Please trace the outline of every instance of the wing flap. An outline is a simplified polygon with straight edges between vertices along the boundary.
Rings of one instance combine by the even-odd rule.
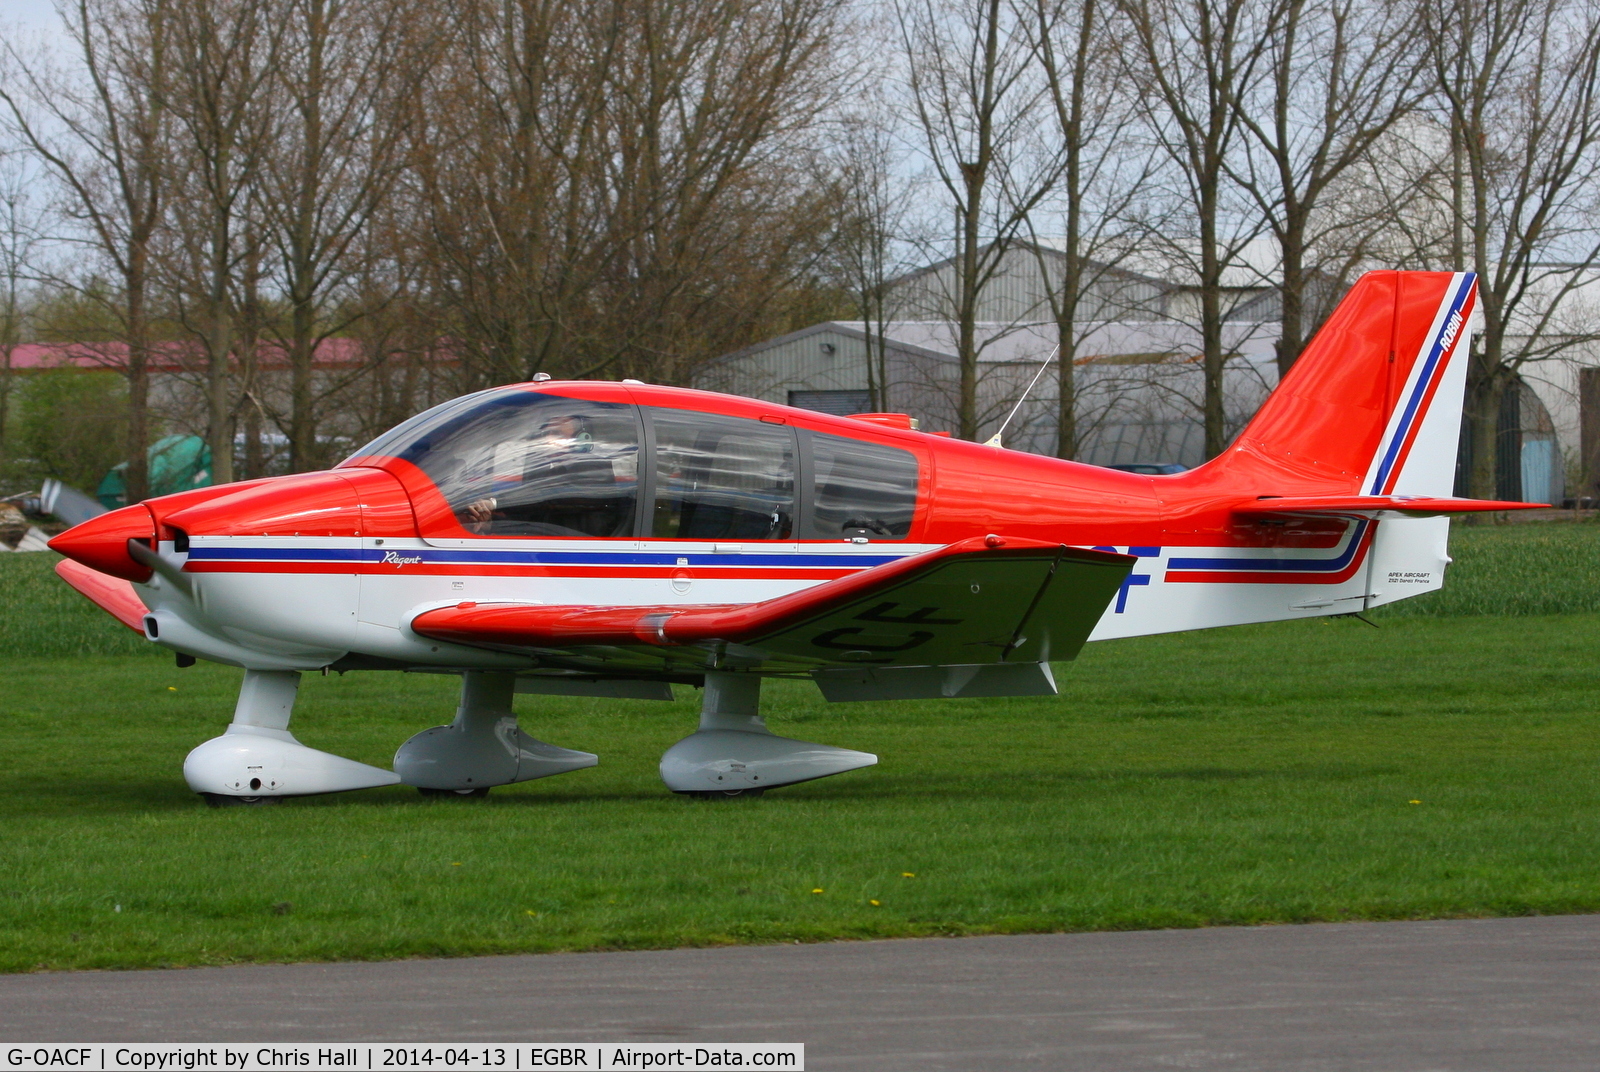
[[[1380,519],[1413,518],[1490,511],[1506,511],[1548,508],[1548,504],[1434,497],[1334,495],[1330,496],[1297,496],[1260,498],[1233,507],[1234,514],[1257,520],[1274,517],[1306,516]]]
[[[420,635],[461,644],[518,648],[565,648],[586,646],[683,647],[718,642],[740,645],[751,657],[812,665],[915,665],[992,663],[1008,659],[1021,647],[1031,661],[1072,658],[1136,560],[1124,555],[1078,549],[1041,541],[985,537],[963,541],[770,600],[742,605],[562,607],[469,603],[427,611],[414,618],[410,627]]]

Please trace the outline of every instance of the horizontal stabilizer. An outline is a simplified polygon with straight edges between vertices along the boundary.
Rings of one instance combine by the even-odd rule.
[[[1547,504],[1503,501],[1413,496],[1326,495],[1320,496],[1263,497],[1232,508],[1235,514],[1260,519],[1275,516],[1307,516],[1379,519],[1414,518],[1466,513],[1548,508]]]
[[[737,643],[763,656],[808,665],[929,665],[1035,661],[1073,658],[1137,559],[1124,555],[1073,548],[1047,542],[989,536],[962,541],[766,601],[735,605],[598,607],[471,603],[425,611],[410,624],[418,635],[462,644],[508,648],[567,648],[576,646],[677,647],[715,642]]]

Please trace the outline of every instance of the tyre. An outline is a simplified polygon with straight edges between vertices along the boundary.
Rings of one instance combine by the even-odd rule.
[[[273,805],[279,803],[281,798],[269,796],[234,796],[210,793],[201,793],[208,806],[215,808],[237,806],[256,806]]]

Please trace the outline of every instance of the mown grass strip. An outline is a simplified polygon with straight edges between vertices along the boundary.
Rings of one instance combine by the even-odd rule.
[[[669,705],[519,697],[524,725],[539,738],[600,753],[600,768],[497,791],[486,801],[428,803],[402,788],[219,811],[204,809],[181,781],[182,755],[226,724],[239,672],[135,657],[11,660],[0,671],[9,759],[0,772],[0,969],[121,967],[709,945],[742,942],[1600,910],[1600,682],[1592,673],[1600,616],[1394,620],[1375,630],[1352,620],[1300,622],[1091,645],[1077,663],[1060,666],[1061,698],[828,706],[805,684],[777,683],[767,706],[778,733],[879,752],[881,766],[727,805],[687,801],[664,792],[654,768],[662,749],[694,727],[694,692]],[[295,730],[308,744],[381,764],[408,734],[449,718],[451,679],[376,673],[307,678]]]
[[[152,645],[117,622],[54,575],[54,567],[61,557],[51,552],[0,553],[0,655],[11,658],[30,657],[130,654],[151,654]]]
[[[1441,590],[1381,608],[1377,613],[1385,617],[1451,617],[1467,615],[1532,615],[1600,612],[1600,524],[1591,520],[1576,522],[1544,522],[1506,525],[1453,523],[1449,551],[1454,560]]]

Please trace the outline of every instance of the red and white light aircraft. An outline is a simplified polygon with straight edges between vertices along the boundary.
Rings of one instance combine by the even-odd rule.
[[[1450,513],[1529,506],[1450,498],[1476,286],[1473,274],[1373,272],[1360,280],[1232,446],[1204,466],[1172,476],[1143,476],[923,434],[895,415],[841,418],[738,397],[626,382],[534,382],[469,394],[408,420],[332,470],[209,488],[150,500],[88,521],[52,540],[66,581],[186,664],[202,657],[246,670],[232,726],[188,755],[185,778],[213,803],[340,791],[403,782],[431,793],[468,793],[595,765],[596,756],[538,742],[517,727],[513,693],[670,699],[669,683],[704,685],[700,728],[663,755],[662,778],[675,792],[740,795],[875,764],[874,755],[771,735],[757,710],[763,676],[809,676],[830,701],[1055,694],[1049,661],[1072,659],[1085,641],[1363,610],[1441,587]],[[328,668],[461,673],[464,682],[456,719],[401,744],[391,772],[306,748],[287,729],[301,672]]]

